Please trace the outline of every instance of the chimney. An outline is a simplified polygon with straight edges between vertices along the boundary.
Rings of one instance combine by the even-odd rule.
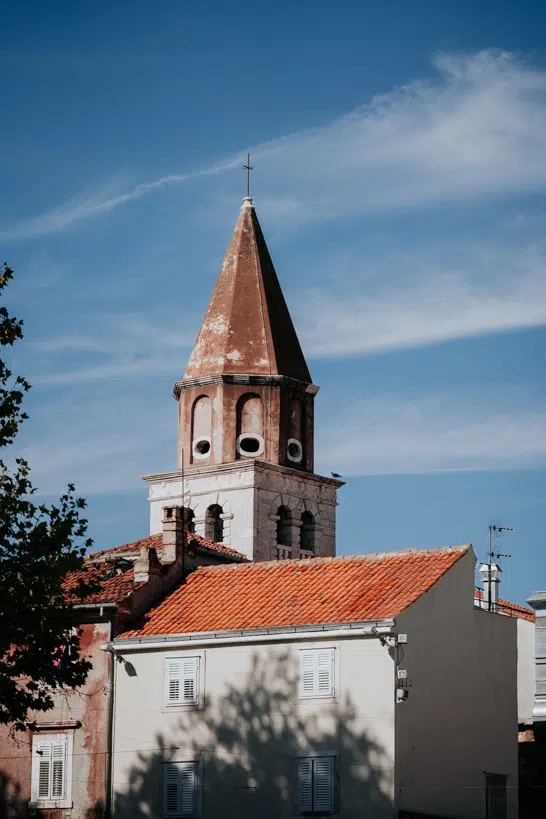
[[[144,583],[148,581],[151,574],[161,575],[161,565],[155,549],[142,545],[140,549],[139,556],[134,564],[134,583]]]
[[[182,512],[182,507],[177,505],[173,505],[163,507],[163,564],[171,564],[178,560],[181,561],[183,554],[183,535]]]
[[[480,577],[484,585],[484,593],[483,608],[492,612],[498,612],[498,606],[500,577],[502,573],[502,569],[496,564],[483,564],[479,570]]]
[[[535,694],[533,712],[533,718],[535,733],[538,725],[540,723],[539,729],[543,734],[546,730],[546,591],[534,593],[526,602],[536,611],[535,634]]]

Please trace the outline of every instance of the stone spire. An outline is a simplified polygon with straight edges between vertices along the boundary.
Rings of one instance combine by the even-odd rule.
[[[229,374],[276,375],[288,377],[310,384],[312,380],[287,307],[251,198],[246,196],[200,331],[185,373],[185,379],[200,378],[204,376]]]

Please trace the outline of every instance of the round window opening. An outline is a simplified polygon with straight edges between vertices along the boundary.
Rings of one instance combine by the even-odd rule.
[[[198,439],[193,442],[193,453],[196,458],[206,458],[209,456],[211,448],[211,443],[209,437],[204,437]]]
[[[292,438],[288,440],[287,447],[287,451],[288,459],[293,462],[297,463],[301,462],[303,455],[303,451],[301,443],[296,439]]]
[[[253,434],[243,434],[239,436],[237,443],[237,449],[240,455],[251,457],[255,457],[261,454],[264,448],[264,442],[261,436]]]

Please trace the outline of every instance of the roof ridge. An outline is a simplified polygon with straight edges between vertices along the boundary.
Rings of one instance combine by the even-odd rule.
[[[197,571],[222,570],[239,569],[243,567],[256,569],[260,568],[285,567],[298,565],[305,566],[312,565],[316,566],[339,561],[375,561],[393,559],[403,557],[432,556],[457,552],[464,553],[473,547],[471,543],[457,546],[441,547],[429,549],[410,549],[392,552],[372,553],[366,553],[350,555],[328,556],[319,556],[311,558],[288,559],[284,560],[275,559],[267,561],[250,561],[243,563],[213,566],[206,566],[198,567]]]

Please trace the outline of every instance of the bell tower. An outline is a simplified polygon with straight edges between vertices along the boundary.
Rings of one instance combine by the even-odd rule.
[[[175,383],[174,396],[178,403],[178,472],[144,477],[150,486],[151,532],[159,531],[161,506],[177,501],[192,509],[195,533],[220,541],[255,560],[335,555],[335,513],[337,488],[343,483],[314,474],[314,399],[319,389],[312,382],[251,198],[246,196],[200,330],[183,378]]]

